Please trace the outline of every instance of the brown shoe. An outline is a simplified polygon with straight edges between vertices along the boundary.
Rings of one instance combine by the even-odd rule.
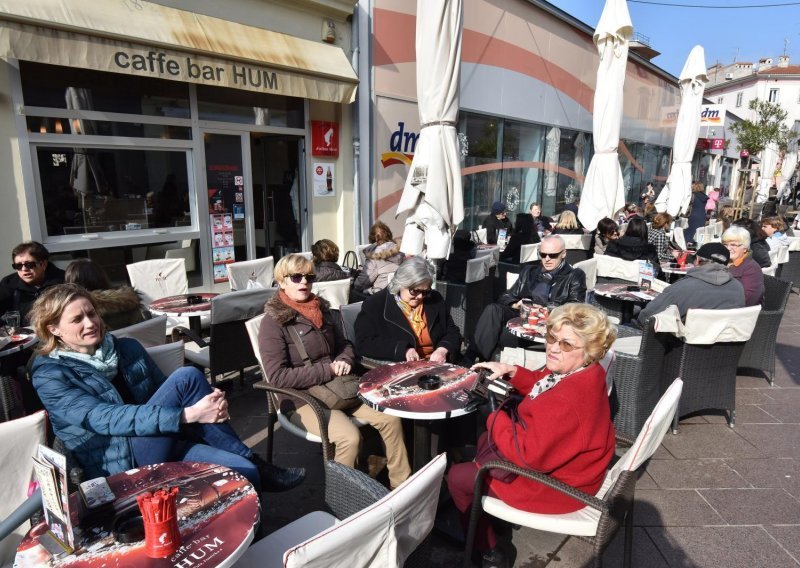
[[[388,461],[386,457],[374,455],[370,455],[367,460],[368,464],[368,473],[371,478],[376,478],[383,470],[387,465]]]

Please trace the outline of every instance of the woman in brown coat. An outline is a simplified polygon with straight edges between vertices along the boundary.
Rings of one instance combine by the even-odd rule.
[[[334,377],[350,373],[354,360],[353,348],[345,338],[326,301],[313,294],[311,288],[315,278],[313,262],[300,255],[290,255],[281,259],[275,267],[274,275],[280,290],[265,306],[265,314],[259,331],[259,347],[267,380],[275,386],[302,390],[325,383]],[[358,428],[350,419],[350,415],[370,424],[378,430],[385,444],[390,485],[395,488],[411,474],[400,419],[360,405],[347,410],[327,410],[329,439],[335,444],[335,460],[353,468],[362,439]],[[290,420],[311,433],[320,434],[314,411],[295,399],[283,398],[280,403],[282,412],[286,413]],[[290,334],[291,326],[296,330],[311,364],[306,366]]]

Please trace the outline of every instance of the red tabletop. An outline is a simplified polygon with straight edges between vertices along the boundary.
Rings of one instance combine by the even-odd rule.
[[[520,338],[541,343],[545,343],[546,328],[546,324],[543,320],[539,325],[531,326],[527,323],[523,322],[522,318],[518,317],[517,318],[513,318],[507,322],[506,327],[510,333]]]
[[[164,315],[172,317],[209,315],[211,308],[211,300],[219,294],[215,293],[192,293],[172,296],[159,299],[151,303],[149,307],[150,311],[158,315]],[[195,304],[188,303],[188,297],[195,296],[202,298],[202,302]]]
[[[471,389],[477,378],[477,373],[463,367],[447,363],[434,363],[427,361],[415,361],[389,364],[373,369],[362,376],[359,397],[368,406],[395,416],[414,419],[442,419],[468,414],[464,407],[470,401],[463,389]],[[440,378],[441,386],[435,390],[424,390],[418,384],[418,379],[425,375],[434,375]]]
[[[38,342],[38,337],[31,331],[19,330],[19,332],[11,337],[12,341],[4,346],[0,350],[0,357],[4,357],[11,354],[16,353],[33,346]]]
[[[601,296],[623,301],[644,303],[648,302],[657,297],[659,293],[651,289],[644,289],[638,286],[631,284],[608,283],[610,284],[599,284],[594,289],[595,294]]]
[[[259,518],[259,503],[257,494],[245,477],[223,466],[190,462],[170,462],[136,469],[108,477],[107,482],[116,496],[113,506],[115,515],[139,509],[135,499],[137,494],[167,486],[178,486],[177,507],[178,521],[183,543],[181,548],[172,556],[162,559],[152,559],[145,555],[144,541],[128,544],[115,543],[111,528],[114,516],[90,523],[78,521],[77,508],[78,495],[74,492],[70,497],[73,526],[78,527],[75,535],[76,553],[55,559],[39,544],[38,537],[48,529],[44,522],[32,528],[18,546],[14,567],[53,566],[90,567],[154,567],[201,566],[205,567],[232,566],[248,547],[254,536],[254,528]]]

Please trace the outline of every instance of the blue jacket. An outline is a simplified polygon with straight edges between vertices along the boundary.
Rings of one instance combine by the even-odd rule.
[[[114,339],[119,356],[119,368],[136,404],[124,404],[120,394],[103,374],[87,364],[73,359],[42,356],[36,358],[32,367],[33,384],[48,413],[55,432],[80,463],[87,478],[112,475],[136,467],[129,437],[178,433],[182,408],[150,405],[145,404],[165,380],[164,376],[140,344],[135,339]]]

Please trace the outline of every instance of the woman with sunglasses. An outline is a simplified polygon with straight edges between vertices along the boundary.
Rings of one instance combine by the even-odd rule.
[[[302,390],[328,382],[334,377],[350,374],[354,361],[354,353],[327,301],[312,293],[312,285],[316,279],[312,261],[300,255],[288,255],[277,262],[273,273],[280,290],[266,304],[259,334],[259,348],[267,380],[275,386]],[[411,474],[400,419],[374,410],[363,404],[346,410],[326,410],[329,440],[335,445],[335,461],[354,468],[361,444],[361,435],[358,427],[350,420],[351,416],[371,425],[378,430],[385,444],[390,485],[395,488]],[[319,426],[314,410],[298,399],[280,396],[280,409],[293,423],[314,434],[319,435]],[[298,338],[306,354],[301,354],[296,342]]]
[[[28,314],[36,299],[45,289],[64,282],[65,272],[49,262],[49,251],[41,244],[34,241],[20,243],[11,252],[13,273],[0,280],[0,316],[7,311],[16,311],[20,313],[20,319],[24,324],[28,324]]]
[[[614,452],[615,438],[606,383],[606,372],[599,362],[616,340],[616,332],[603,311],[586,304],[567,304],[552,311],[547,322],[546,367],[536,371],[496,362],[478,363],[473,368],[491,370],[490,380],[504,375],[524,398],[517,407],[519,417],[516,424],[502,408],[487,418],[487,434],[503,458],[522,467],[544,472],[569,485],[592,495],[599,490]],[[558,514],[574,512],[582,508],[583,504],[541,484],[519,476],[507,483],[487,476],[488,493],[516,508],[531,512]],[[452,466],[448,475],[448,485],[453,501],[461,512],[465,528],[473,495],[474,482],[480,465],[473,461]],[[484,553],[484,559],[503,565],[493,531],[485,515],[478,523],[475,547]]]
[[[405,261],[397,270],[387,288],[365,300],[355,323],[356,347],[359,355],[378,359],[394,361],[412,361],[425,359],[435,362],[453,361],[459,357],[461,341],[461,336],[448,311],[442,296],[431,288],[433,277],[426,261],[420,257],[413,257]]]

